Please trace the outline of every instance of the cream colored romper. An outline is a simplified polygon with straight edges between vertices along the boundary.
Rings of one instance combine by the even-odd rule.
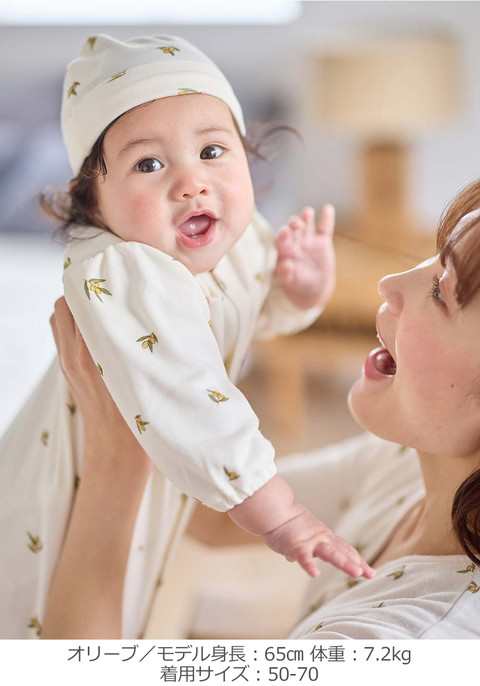
[[[298,311],[271,280],[277,256],[270,228],[257,212],[250,227],[213,271],[194,277],[180,262],[145,244],[125,241],[96,227],[75,227],[65,253],[64,288],[67,301],[105,384],[130,427],[157,467],[150,479],[140,507],[131,548],[124,594],[123,637],[138,637],[143,632],[156,588],[162,581],[173,550],[186,525],[196,499],[217,510],[226,511],[256,491],[276,473],[273,446],[260,434],[257,416],[235,385],[252,340],[297,331],[311,324],[318,315],[318,310]],[[0,638],[32,638],[39,635],[50,580],[65,534],[77,485],[82,476],[82,426],[56,358],[1,440],[0,482],[5,486],[0,505],[2,556],[0,576]]]

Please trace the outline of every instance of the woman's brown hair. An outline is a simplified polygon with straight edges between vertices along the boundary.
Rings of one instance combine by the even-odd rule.
[[[480,181],[476,181],[462,190],[451,203],[442,216],[437,234],[437,246],[443,266],[449,258],[456,272],[457,282],[455,296],[460,308],[466,307],[480,289],[480,231],[475,229],[480,229]],[[480,468],[474,471],[458,488],[453,499],[451,514],[454,530],[460,543],[468,556],[476,565],[480,565]],[[454,250],[460,240],[464,241],[461,253]]]

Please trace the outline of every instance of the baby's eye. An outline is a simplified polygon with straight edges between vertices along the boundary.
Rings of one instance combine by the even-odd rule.
[[[219,145],[213,144],[214,145],[209,145],[204,148],[201,152],[200,157],[202,159],[216,159],[221,156],[225,152],[225,148]]]
[[[145,158],[138,162],[135,166],[135,170],[139,171],[143,173],[150,173],[158,170],[164,167],[163,163],[162,163],[156,158]]]

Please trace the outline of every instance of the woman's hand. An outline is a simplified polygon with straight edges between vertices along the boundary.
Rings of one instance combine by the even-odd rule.
[[[55,312],[50,321],[62,369],[84,422],[85,442],[84,464],[65,540],[50,585],[43,622],[42,638],[54,639],[117,639],[122,637],[122,604],[124,581],[134,528],[140,504],[152,466],[150,459],[132,434],[112,400],[77,328],[64,298],[60,298],[55,304]]]
[[[92,359],[83,338],[63,297],[55,301],[54,312],[50,319],[50,323],[56,346],[61,367],[69,386],[75,403],[83,419],[85,443],[85,469],[89,468],[91,460],[97,470],[101,467],[148,472],[152,470],[152,463],[120,414],[109,393],[99,370]]]

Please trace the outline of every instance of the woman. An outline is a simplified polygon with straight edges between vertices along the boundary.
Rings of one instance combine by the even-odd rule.
[[[354,383],[349,395],[350,410],[360,425],[371,433],[309,455],[283,459],[280,470],[314,513],[343,537],[360,547],[364,557],[378,572],[373,580],[347,581],[339,571],[329,568],[311,583],[306,616],[291,634],[293,638],[480,638],[480,404],[480,216],[480,181],[467,188],[455,199],[440,223],[437,242],[440,253],[406,272],[383,277],[378,287],[384,301],[377,314],[377,329],[383,347],[370,352],[361,378]],[[133,439],[106,393],[62,299],[56,305],[52,326],[65,373],[84,419],[86,438],[86,469],[78,493],[64,551],[52,582],[44,626],[44,637],[119,637],[122,587],[135,513],[150,469],[149,460]],[[212,521],[222,521],[215,534],[227,541],[246,540],[247,533],[237,532],[222,514],[204,511],[190,527],[211,544]],[[333,495],[330,501],[318,503],[317,488]],[[77,525],[85,511],[90,511],[90,527]]]

